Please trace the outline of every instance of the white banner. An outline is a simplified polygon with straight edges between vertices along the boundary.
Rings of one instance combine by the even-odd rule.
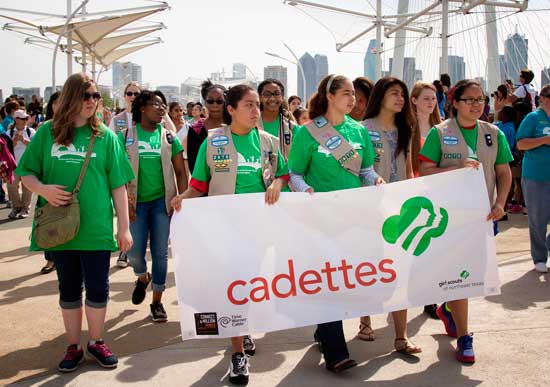
[[[482,170],[463,169],[446,173],[381,186],[323,193],[285,193],[275,206],[264,205],[264,194],[231,195],[184,200],[181,211],[172,217],[171,238],[183,339],[211,337],[228,337],[273,331],[381,313],[445,301],[500,293],[492,222],[485,221],[490,210]]]

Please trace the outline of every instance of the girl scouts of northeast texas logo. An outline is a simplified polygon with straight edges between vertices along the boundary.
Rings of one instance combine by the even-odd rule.
[[[428,199],[424,197],[418,196],[406,200],[401,207],[400,214],[392,216],[386,219],[383,225],[382,234],[386,242],[393,244],[402,240],[402,248],[406,251],[413,245],[413,255],[418,256],[425,252],[428,248],[431,242],[432,238],[440,237],[446,230],[448,223],[448,212],[443,208],[439,208],[439,213],[437,213],[432,202]]]

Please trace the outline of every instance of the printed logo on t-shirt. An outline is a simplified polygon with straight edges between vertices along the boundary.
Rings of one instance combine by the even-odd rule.
[[[73,163],[81,163],[85,159],[87,151],[87,146],[82,146],[77,149],[74,144],[64,145],[55,143],[52,145],[51,154],[51,158],[57,158],[66,162]],[[92,151],[91,158],[96,158],[96,153]]]
[[[457,137],[453,136],[444,136],[443,139],[444,144],[451,146],[453,146],[457,145],[459,141]]]
[[[139,141],[138,146],[139,153],[140,157],[145,158],[155,158],[159,157],[161,153],[160,144],[161,143],[153,143],[151,144],[147,142],[143,141]]]
[[[550,127],[545,127],[542,131],[542,133],[546,136],[550,136]]]
[[[246,159],[242,154],[238,153],[238,163],[237,174],[244,174],[253,173],[257,172],[257,170],[261,169],[261,162],[260,157],[252,156]]]

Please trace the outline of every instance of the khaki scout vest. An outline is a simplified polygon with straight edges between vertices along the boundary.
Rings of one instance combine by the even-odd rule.
[[[346,139],[342,137],[340,133],[335,128],[329,124],[328,120],[324,116],[319,116],[307,125],[305,127],[313,138],[335,158],[345,170],[359,177],[362,162],[362,158]]]
[[[376,154],[374,166],[375,171],[388,183],[391,175],[392,157],[393,157],[390,144],[383,132],[376,118],[370,118],[362,122],[363,125],[368,131]],[[396,160],[397,166],[397,173],[398,181],[402,181],[406,179],[406,152],[402,151],[397,156]]]
[[[478,131],[476,149],[478,161],[482,163],[489,197],[490,204],[493,205],[495,199],[496,179],[495,164],[498,152],[498,143],[497,139],[498,131],[497,127],[489,123],[478,120]],[[469,158],[469,150],[461,131],[457,123],[456,119],[449,119],[436,126],[438,131],[441,145],[441,159],[438,166],[444,168],[454,166],[460,166],[462,161]]]
[[[161,145],[161,160],[165,191],[165,202],[167,214],[172,214],[171,199],[177,195],[177,188],[175,180],[175,172],[172,163],[172,145],[168,140],[168,136],[174,136],[162,126],[160,137]],[[139,174],[139,141],[136,126],[134,126],[130,129],[125,129],[123,132],[125,139],[125,148],[135,176],[135,179],[128,183],[127,188],[128,191],[129,205],[133,206],[134,211],[137,204],[138,172]],[[156,173],[156,171],[151,171],[151,173]]]
[[[208,194],[210,196],[234,194],[236,185],[238,162],[238,154],[236,149],[232,140],[231,131],[229,126],[224,126],[219,128],[208,130],[206,163],[210,167],[211,177]],[[262,176],[266,190],[275,179],[278,163],[279,140],[270,134],[262,130],[258,130],[260,142]]]
[[[280,121],[279,136],[280,150],[286,162],[288,158],[292,141],[292,129],[295,124],[281,114],[279,114]],[[262,131],[264,131],[263,120],[262,120],[261,113],[257,123],[257,128]]]
[[[118,114],[114,116],[113,120],[114,124],[114,130],[116,134],[125,129],[131,129],[133,125],[134,126],[132,122],[127,120],[128,115],[126,111],[124,110]],[[129,114],[131,118],[131,113],[129,113]]]

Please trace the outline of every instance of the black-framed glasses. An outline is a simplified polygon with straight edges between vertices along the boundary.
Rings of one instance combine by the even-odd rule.
[[[486,99],[483,97],[476,98],[470,97],[472,98],[466,98],[458,99],[458,101],[462,101],[466,103],[468,105],[472,105],[476,103],[479,104],[485,104]]]
[[[207,98],[206,103],[211,105],[212,104],[223,105],[224,101],[223,99],[215,99],[217,100],[212,99],[208,99]]]
[[[133,96],[136,97],[140,95],[140,92],[133,92],[127,91],[125,94],[126,96],[131,97]]]
[[[281,98],[282,96],[283,95],[279,92],[272,93],[268,91],[261,93],[262,97],[263,97],[267,99],[272,98]]]
[[[101,94],[98,92],[91,93],[85,92],[83,96],[84,101],[88,101],[88,100],[92,99],[95,101],[99,101],[97,100],[101,99]]]
[[[152,106],[157,109],[161,109],[166,110],[167,108],[168,107],[164,104],[157,101],[153,102],[148,102],[147,105]]]

